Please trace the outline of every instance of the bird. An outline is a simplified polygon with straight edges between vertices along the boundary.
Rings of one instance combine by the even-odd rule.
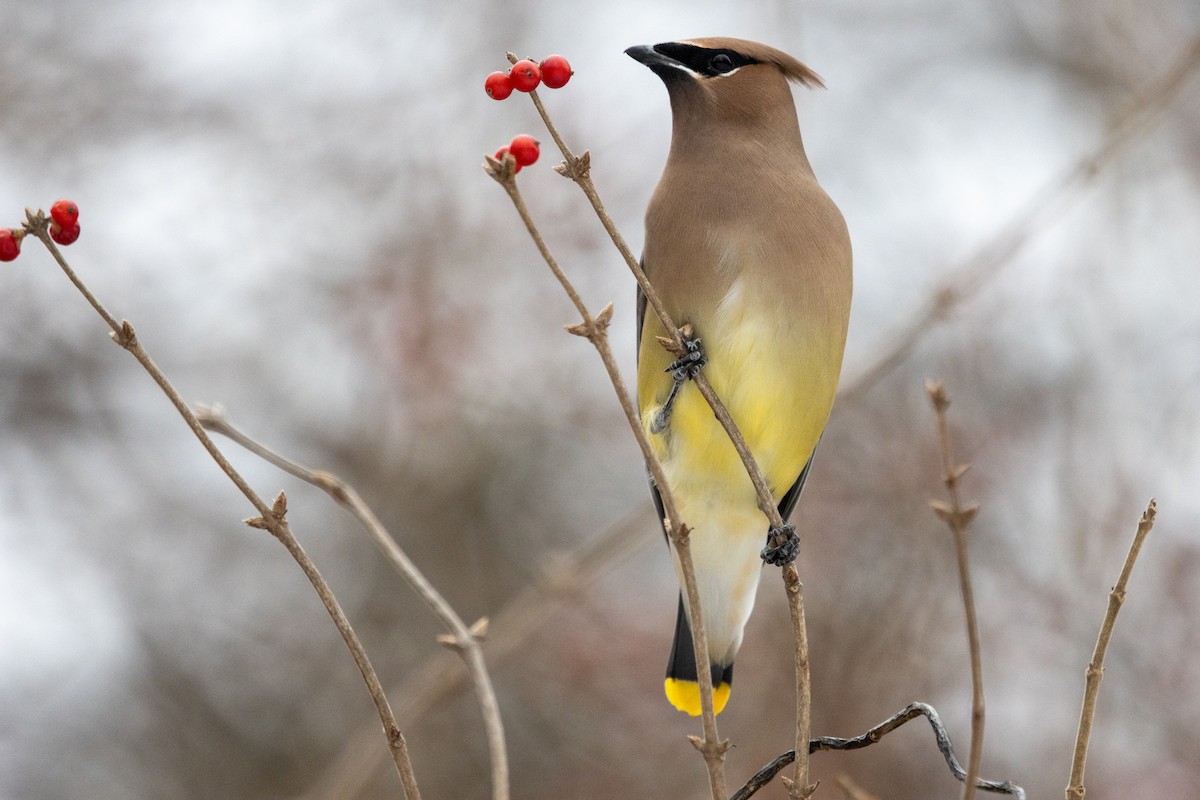
[[[804,149],[791,86],[824,87],[820,77],[797,59],[774,47],[742,39],[714,37],[632,46],[624,52],[654,72],[667,87],[672,115],[670,151],[646,212],[642,268],[674,325],[685,332],[686,350],[677,358],[659,343],[668,333],[639,286],[637,302],[637,403],[641,423],[687,527],[709,651],[715,710],[719,713],[729,700],[735,658],[751,613],[764,561],[783,565],[795,558],[799,543],[793,527],[771,532],[747,472],[729,438],[690,378],[701,372],[727,408],[764,475],[785,522],[795,506],[832,409],[844,357],[852,292],[852,251],[843,214],[818,183]],[[681,591],[675,633],[664,685],[667,698],[676,709],[697,717],[701,707],[689,612]],[[651,493],[662,520],[662,502],[651,475]],[[682,587],[678,554],[671,544],[672,559]]]

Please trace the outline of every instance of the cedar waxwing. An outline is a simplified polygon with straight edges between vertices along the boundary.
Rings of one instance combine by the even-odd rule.
[[[676,360],[656,341],[665,330],[638,290],[638,404],[642,421],[687,525],[709,648],[716,712],[723,708],[729,696],[733,662],[752,609],[763,560],[782,565],[796,557],[795,533],[789,529],[787,547],[763,547],[768,530],[750,479],[731,442],[698,390],[688,381],[700,368],[742,432],[786,521],[797,500],[832,407],[841,369],[851,301],[851,245],[842,215],[817,182],[804,151],[789,81],[808,86],[823,85],[817,75],[788,54],[758,43],[729,38],[705,38],[629,48],[626,53],[658,74],[668,89],[673,119],[671,145],[665,168],[647,210],[643,266],[672,320],[680,326],[691,323],[694,337],[686,357]],[[665,685],[667,697],[677,709],[697,716],[701,709],[687,606],[681,600]],[[652,482],[651,490],[662,517],[661,501]]]

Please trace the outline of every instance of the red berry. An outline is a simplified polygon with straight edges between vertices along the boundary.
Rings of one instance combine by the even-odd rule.
[[[494,158],[504,163],[506,157],[510,152],[510,147],[506,146],[498,149],[494,155]],[[519,173],[522,167],[522,165],[515,155],[514,156],[515,167],[513,174]]]
[[[50,237],[57,243],[64,246],[72,244],[79,238],[80,232],[80,227],[78,223],[73,223],[68,226],[62,226],[56,220],[50,224]]]
[[[50,213],[54,221],[64,228],[68,229],[77,221],[79,214],[76,204],[69,200],[64,199],[56,201],[52,206]]]
[[[528,166],[536,162],[540,153],[539,142],[529,135],[521,134],[515,137],[507,148],[511,152],[519,166]]]
[[[501,72],[497,71],[490,74],[485,81],[485,90],[490,97],[495,100],[504,100],[511,94],[513,87],[508,73]]]
[[[14,260],[20,254],[20,241],[25,232],[21,231],[14,232],[12,229],[0,229],[0,261],[7,262]]]
[[[573,73],[569,63],[562,55],[551,55],[542,61],[540,66],[542,81],[548,88],[557,89],[567,84]]]
[[[518,61],[512,66],[509,75],[513,88],[523,92],[530,92],[537,88],[541,80],[541,71],[538,65],[532,61],[527,59]]]

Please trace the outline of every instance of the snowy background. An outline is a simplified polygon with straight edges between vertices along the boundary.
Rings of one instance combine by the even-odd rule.
[[[519,131],[547,140],[528,100],[488,101],[481,83],[505,55],[567,54],[578,73],[565,90],[541,93],[569,144],[592,152],[596,184],[633,249],[641,249],[641,216],[667,151],[670,115],[661,82],[622,53],[627,46],[709,34],[768,41],[810,64],[830,88],[796,93],[809,159],[849,222],[856,253],[855,303],[841,397],[798,512],[813,657],[815,733],[851,736],[918,698],[937,705],[965,753],[971,686],[950,537],[926,505],[942,493],[926,376],[946,382],[966,496],[981,503],[972,539],[988,701],[984,772],[1050,798],[1065,787],[1085,669],[1111,586],[1146,500],[1159,498],[1159,522],[1138,565],[1108,660],[1088,772],[1088,799],[1186,796],[1200,780],[1200,538],[1200,7],[1191,0],[959,3],[950,0],[762,3],[487,3],[61,0],[38,5],[0,0],[0,227],[63,196],[79,202],[83,235],[65,254],[113,313],[134,322],[142,342],[192,403],[223,403],[234,421],[277,449],[351,480],[465,618],[493,617],[491,661],[507,729],[516,797],[705,797],[703,764],[683,737],[699,726],[669,709],[660,693],[677,592],[632,443],[594,353],[559,329],[576,317],[480,161]],[[19,260],[0,266],[0,799],[398,797],[372,707],[350,658],[301,573],[269,536],[240,524],[252,510],[210,462],[162,396],[33,240]],[[339,595],[391,692],[426,797],[488,797],[483,727],[458,665],[432,642],[438,627],[347,517],[321,495],[228,445],[226,450],[264,496],[287,490],[293,526]],[[720,721],[733,785],[791,745],[789,625],[778,580],[767,575],[739,662],[737,688]],[[578,190],[552,172],[547,152],[519,181],[548,241],[594,310],[615,302],[614,347],[633,374],[633,284]],[[813,760],[827,798],[841,772],[888,800],[957,796],[928,732],[914,724],[867,751]],[[599,568],[562,573],[573,553],[600,542]],[[953,298],[929,324],[919,324],[938,296]]]

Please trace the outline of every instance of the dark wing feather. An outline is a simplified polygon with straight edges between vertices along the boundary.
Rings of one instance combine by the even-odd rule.
[[[647,303],[646,297],[639,284],[637,288],[636,307],[636,337],[638,358],[640,359],[640,346]],[[647,475],[649,486],[660,524],[664,521],[665,513],[660,494],[655,483],[653,476],[648,473]],[[665,538],[669,538],[666,526],[662,525]]]
[[[796,480],[780,501],[778,507],[780,515],[784,522],[787,522],[797,503],[815,456],[815,451],[810,457]]]
[[[638,357],[640,358],[640,346],[647,303],[646,297],[639,284],[637,288],[636,311],[636,334],[636,344]],[[644,271],[644,261],[642,265]]]

